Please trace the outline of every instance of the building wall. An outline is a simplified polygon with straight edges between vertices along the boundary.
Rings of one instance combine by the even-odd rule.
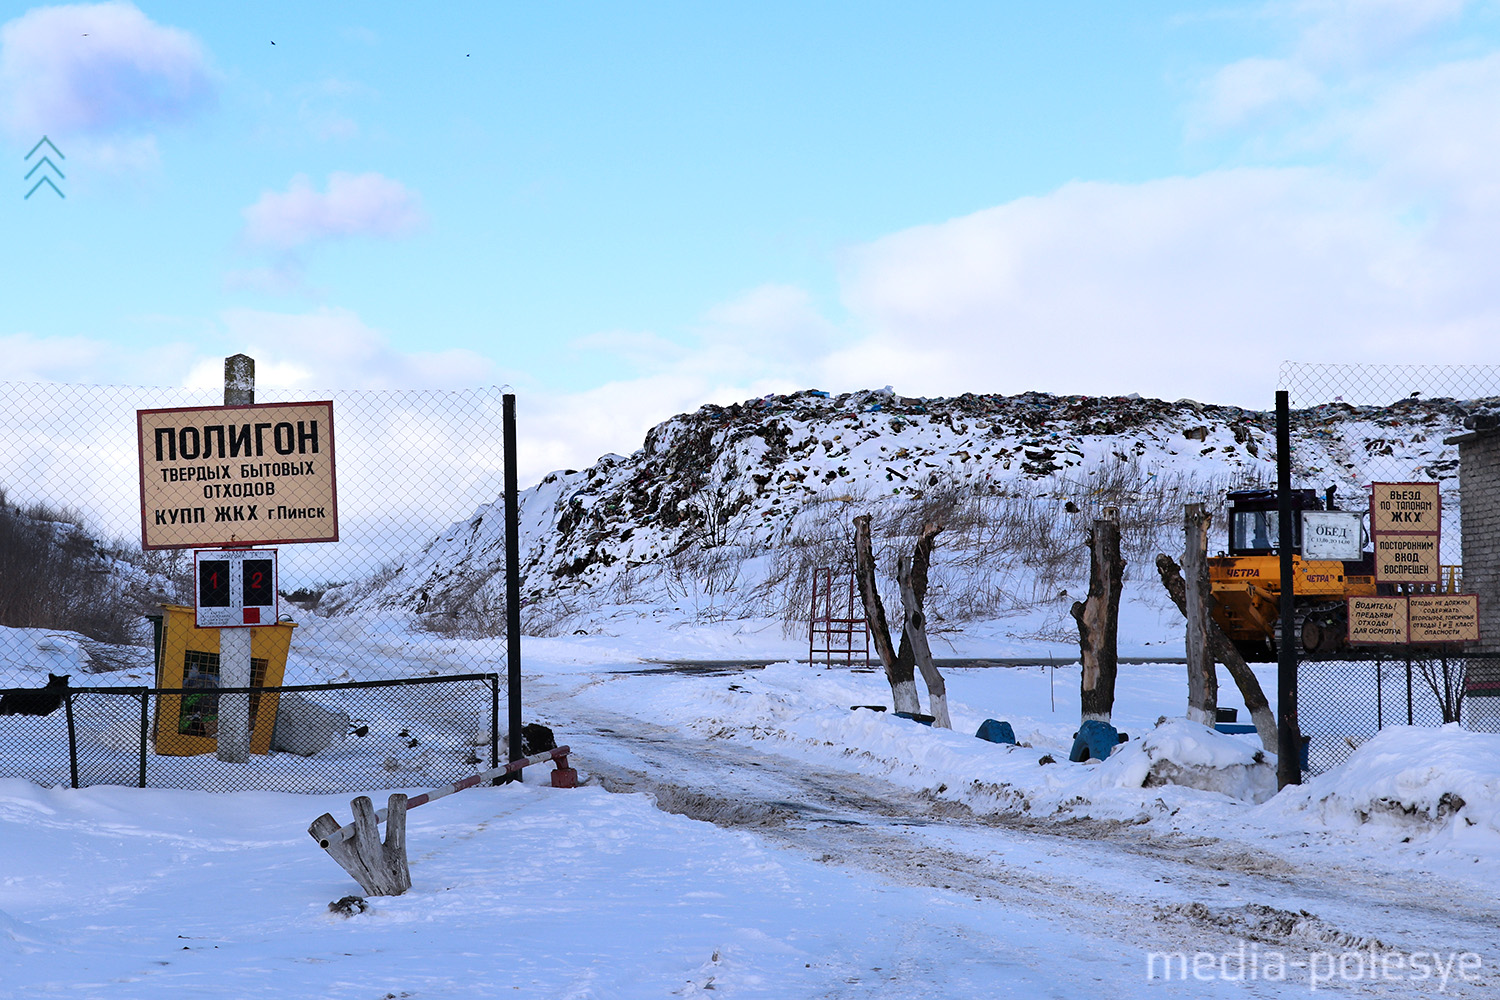
[[[1500,431],[1483,431],[1459,442],[1462,501],[1461,513],[1463,568],[1463,590],[1479,596],[1481,642],[1470,648],[1484,652],[1500,652]]]

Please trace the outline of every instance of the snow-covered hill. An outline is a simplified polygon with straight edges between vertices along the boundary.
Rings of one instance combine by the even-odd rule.
[[[590,469],[554,472],[520,496],[526,632],[543,635],[590,624],[607,608],[670,608],[702,620],[760,617],[794,621],[805,617],[812,567],[848,565],[853,516],[874,513],[878,555],[891,565],[925,518],[940,517],[945,524],[934,559],[931,607],[938,625],[1027,615],[1040,639],[1084,583],[1083,537],[1091,520],[1106,506],[1120,507],[1126,556],[1136,568],[1148,567],[1155,551],[1180,551],[1181,504],[1196,501],[1220,508],[1225,490],[1275,482],[1274,414],[1190,401],[1022,394],[928,399],[903,397],[888,389],[836,396],[813,390],[726,406],[709,405],[658,424],[632,456],[606,455]],[[1471,412],[1494,409],[1498,402],[1412,399],[1383,408],[1330,404],[1292,413],[1294,476],[1300,487],[1336,487],[1345,507],[1364,506],[1370,481],[1428,479],[1441,481],[1445,513],[1444,562],[1459,563],[1457,449],[1441,444]],[[503,621],[503,513],[499,499],[441,534],[397,569],[326,595],[322,612],[397,610],[482,633]],[[1126,571],[1139,599],[1149,600],[1154,572]],[[1222,518],[1210,544],[1222,547]]]

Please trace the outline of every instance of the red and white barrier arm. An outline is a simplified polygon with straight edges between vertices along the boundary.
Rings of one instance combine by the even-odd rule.
[[[437,789],[430,789],[408,798],[407,803],[408,810],[465,789],[474,787],[488,780],[508,774],[518,772],[527,766],[551,759],[557,761],[559,767],[566,767],[570,746],[562,746],[554,749],[516,760],[501,766],[483,771],[454,783]],[[327,849],[331,843],[350,839],[355,834],[356,824],[352,822],[335,831],[328,838],[319,840],[320,847]],[[376,822],[381,823],[386,822],[388,809],[382,808],[376,811]]]

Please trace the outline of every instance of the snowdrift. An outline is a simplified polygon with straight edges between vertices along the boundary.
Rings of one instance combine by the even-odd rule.
[[[1387,728],[1355,750],[1347,762],[1295,789],[1289,789],[1264,808],[1311,818],[1330,826],[1365,826],[1404,837],[1449,838],[1456,840],[1487,839],[1500,844],[1500,735],[1468,732],[1455,722],[1436,730],[1403,726]]]
[[[1150,788],[1171,785],[1218,793],[1245,802],[1258,803],[1266,801],[1277,793],[1277,780],[1274,759],[1241,740],[1222,734],[1185,718],[1163,720],[1156,728],[1139,739],[1121,745],[1099,768],[1099,780],[1121,788]]]

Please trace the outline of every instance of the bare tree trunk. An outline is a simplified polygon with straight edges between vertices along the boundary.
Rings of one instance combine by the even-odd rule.
[[[1125,562],[1121,556],[1118,511],[1114,508],[1106,508],[1104,518],[1095,520],[1089,538],[1091,556],[1089,590],[1085,601],[1073,603],[1071,613],[1078,624],[1082,669],[1081,694],[1082,720],[1111,721],[1117,665],[1118,608]]]
[[[898,581],[903,601],[904,619],[901,651],[910,650],[928,688],[931,712],[936,727],[952,729],[946,701],[945,682],[933,661],[925,630],[925,613],[923,608],[933,541],[942,526],[928,521],[923,525],[911,561],[902,556],[898,561]]]
[[[1185,587],[1184,614],[1186,621],[1186,650],[1188,681],[1188,718],[1210,728],[1217,722],[1217,680],[1208,640],[1208,629],[1212,599],[1207,568],[1207,535],[1211,517],[1201,503],[1185,504],[1184,513],[1185,546],[1182,573]]]
[[[1460,721],[1467,684],[1466,659],[1450,667],[1448,655],[1442,652],[1440,667],[1430,659],[1423,659],[1420,664],[1421,674],[1438,701],[1444,723]]]
[[[1257,679],[1242,656],[1216,622],[1210,617],[1208,623],[1208,644],[1213,658],[1226,666],[1241,692],[1264,749],[1275,754],[1278,748],[1278,729],[1266,696]],[[1179,610],[1186,614],[1186,586],[1177,563],[1169,556],[1160,553],[1156,558],[1156,564],[1162,583]]]
[[[872,638],[892,689],[894,711],[916,714],[921,712],[912,664],[902,664],[893,648],[884,608],[878,592],[870,536],[870,514],[854,517],[855,533],[855,572]]]

